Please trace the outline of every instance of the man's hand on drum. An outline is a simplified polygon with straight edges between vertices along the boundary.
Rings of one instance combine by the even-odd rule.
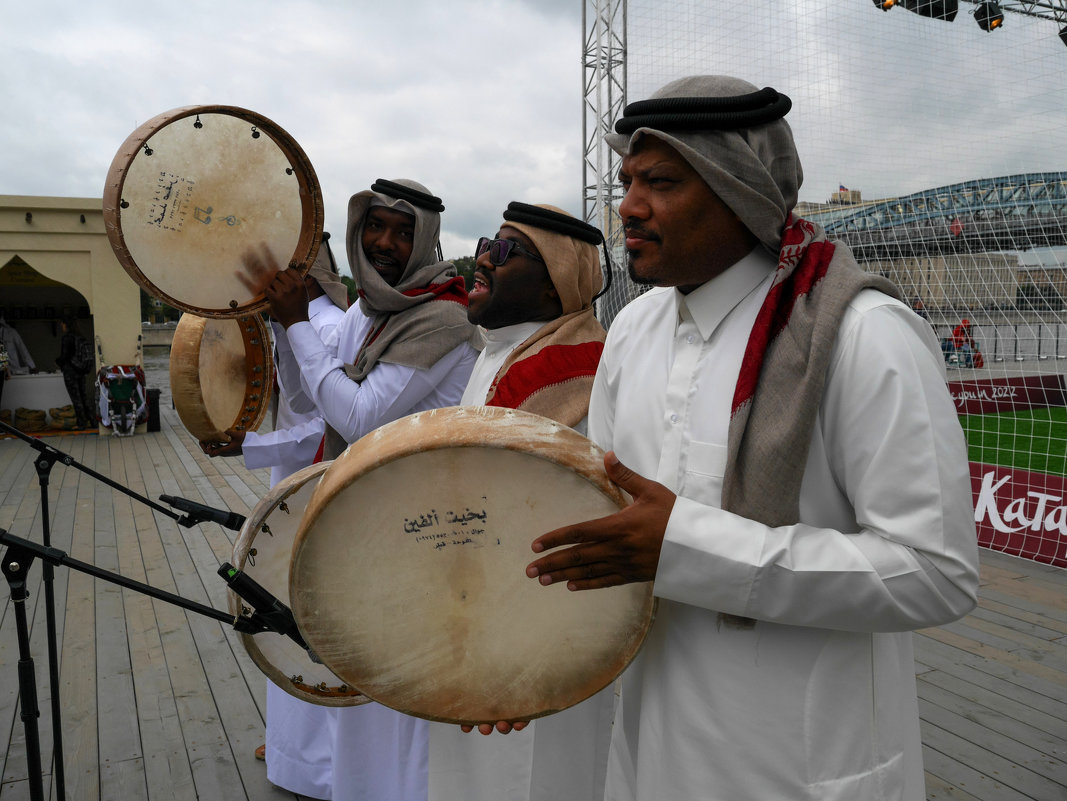
[[[266,246],[262,245],[259,249],[251,249],[242,256],[245,273],[236,273],[239,279],[249,291],[256,295],[262,293],[270,304],[270,314],[286,329],[295,323],[309,320],[308,308],[309,302],[308,294],[302,274],[296,269],[282,269]]]
[[[225,456],[234,456],[242,454],[243,441],[245,436],[245,432],[231,429],[225,432],[229,438],[229,442],[216,442],[200,441],[200,445],[204,453],[210,457]]]
[[[565,527],[546,533],[532,543],[533,551],[540,553],[566,545],[574,546],[547,555],[530,564],[526,571],[528,577],[538,579],[543,586],[566,581],[569,590],[593,589],[654,579],[667,524],[677,496],[663,485],[640,476],[621,463],[613,452],[607,452],[604,461],[609,478],[632,497],[632,504],[613,515]],[[484,735],[522,730],[527,723],[501,721],[495,724],[479,724],[478,731]],[[461,726],[465,732],[473,731],[473,726]]]
[[[533,542],[532,549],[538,554],[568,545],[572,547],[554,551],[531,563],[526,570],[527,576],[547,585],[566,582],[569,590],[585,590],[654,580],[667,524],[677,496],[663,485],[638,475],[620,462],[612,451],[605,454],[605,467],[609,478],[632,497],[633,501],[629,506],[609,516],[565,527],[546,533]]]

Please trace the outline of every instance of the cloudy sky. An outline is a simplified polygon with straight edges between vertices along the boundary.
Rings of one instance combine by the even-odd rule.
[[[138,125],[179,105],[241,105],[273,120],[291,135],[309,156],[324,193],[327,231],[343,237],[347,197],[379,177],[421,180],[445,201],[443,245],[447,257],[468,256],[478,235],[493,232],[508,201],[550,202],[581,215],[583,143],[582,0],[469,0],[388,2],[355,0],[186,0],[178,4],[100,0],[92,3],[1,0],[0,54],[5,120],[0,129],[0,194],[100,197],[115,150]],[[630,0],[629,100],[639,99],[667,80],[691,72],[726,72],[781,89],[795,99],[791,119],[806,168],[802,200],[823,201],[841,184],[862,190],[866,198],[898,195],[977,177],[1067,169],[1067,49],[1056,37],[1058,25],[1010,15],[1002,31],[986,35],[974,23],[965,2],[955,23],[925,20],[898,8],[882,14],[867,0],[692,0],[691,5],[661,0]]]

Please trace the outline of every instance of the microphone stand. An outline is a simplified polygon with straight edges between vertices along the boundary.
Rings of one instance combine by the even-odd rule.
[[[242,614],[236,616],[70,557],[64,551],[17,537],[0,528],[0,543],[8,546],[0,566],[10,586],[15,612],[19,654],[18,672],[21,715],[26,735],[28,776],[31,801],[44,801],[42,764],[37,720],[39,713],[37,703],[35,669],[29,646],[29,635],[24,603],[29,594],[26,579],[34,558],[41,558],[45,568],[62,565],[233,626],[238,633],[255,634],[269,631],[288,636],[308,652],[313,661],[319,661],[299,634],[295,620],[290,609],[252,579],[225,562],[217,572],[241,598],[254,605],[254,611],[244,608]],[[65,796],[57,786],[57,798],[61,801]],[[59,742],[58,727],[54,735]]]
[[[51,547],[48,489],[50,471],[56,462],[83,472],[174,520],[180,525],[190,527],[201,522],[213,522],[238,531],[246,519],[236,513],[225,512],[179,498],[161,496],[162,500],[187,513],[180,515],[121,485],[37,438],[28,436],[11,425],[0,421],[0,431],[16,436],[38,452],[34,463],[40,488],[42,543],[47,550]],[[53,565],[59,563],[43,558],[42,571],[44,588],[53,738],[54,772],[57,799],[65,799],[65,784],[60,706],[59,677]],[[37,706],[36,689],[34,684],[25,695],[19,694],[23,704],[22,719],[27,725],[27,751],[36,750],[36,768],[30,763],[32,796],[34,771],[40,784],[41,778],[40,746],[36,731]],[[15,604],[17,626],[20,614],[25,624],[25,574],[16,568],[9,573],[6,558],[3,570],[12,588],[12,599]],[[34,736],[31,744],[27,717],[32,712]],[[33,661],[28,655],[28,637],[25,658],[32,676]],[[20,635],[20,681],[23,668],[22,644]],[[139,587],[123,584],[144,593],[146,585]],[[102,572],[97,577],[114,580]],[[98,569],[82,563],[82,568]],[[232,616],[226,615],[227,622],[233,622]],[[27,541],[23,541],[34,548],[38,547]],[[6,531],[0,530],[9,539]]]

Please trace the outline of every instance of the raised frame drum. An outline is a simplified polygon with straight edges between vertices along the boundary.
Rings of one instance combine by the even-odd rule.
[[[242,256],[251,249],[267,248],[282,268],[292,264],[307,273],[321,243],[324,216],[321,190],[311,163],[296,141],[274,122],[254,112],[229,105],[185,106],[160,114],[137,128],[120,147],[109,169],[103,197],[103,215],[109,240],[122,267],[151,295],[179,309],[208,317],[243,316],[266,307],[264,295],[251,293],[237,276],[243,273]]]
[[[289,571],[292,548],[302,514],[318,480],[331,462],[322,462],[304,468],[277,483],[255,507],[247,518],[234,545],[232,564],[262,586],[284,604],[289,605]],[[288,637],[270,631],[254,635],[241,634],[241,641],[252,660],[275,684],[292,696],[317,705],[340,707],[365,704],[370,700],[339,679],[324,665],[314,662],[307,652]],[[231,590],[229,594],[230,611],[236,616],[242,614],[243,600]]]
[[[536,556],[529,547],[537,536],[558,527],[614,513],[627,504],[623,493],[606,477],[601,450],[573,430],[531,413],[493,407],[455,407],[414,414],[379,428],[350,446],[325,472],[307,506],[293,548],[289,595],[297,624],[306,641],[332,671],[372,699],[409,715],[462,724],[528,720],[572,706],[610,684],[636,654],[651,624],[655,608],[651,582],[573,593],[563,584],[545,587],[525,576],[525,568]]]
[[[187,430],[198,440],[212,442],[228,441],[227,428],[245,431],[257,429],[266,415],[273,386],[273,361],[270,336],[266,323],[257,315],[233,319],[207,318],[186,312],[179,320],[172,339],[169,367],[171,393],[175,409]]]

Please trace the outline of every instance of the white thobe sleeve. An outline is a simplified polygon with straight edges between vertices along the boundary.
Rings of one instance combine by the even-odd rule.
[[[321,418],[316,417],[288,428],[261,434],[254,432],[246,433],[242,446],[246,467],[252,469],[271,467],[285,463],[300,463],[311,464],[317,453],[325,431],[325,424]]]
[[[942,357],[925,323],[899,307],[884,305],[845,317],[832,357],[801,494],[801,524],[773,528],[685,497],[678,498],[669,520],[655,582],[656,596],[719,611],[777,623],[858,631],[895,631],[939,625],[960,617],[974,608],[977,586],[977,549],[966,445],[945,381]]]
[[[331,354],[309,323],[301,322],[287,328],[287,335],[300,369],[305,388],[325,419],[347,442],[352,443],[383,423],[396,419],[417,406],[420,401],[430,395],[456,363],[463,346],[455,349],[428,369],[378,362],[362,382],[356,382],[346,375],[343,362]]]
[[[300,368],[288,339],[286,330],[278,323],[272,321],[275,349],[277,355],[275,367],[277,372],[280,389],[284,392],[291,411],[298,414],[309,414],[317,412],[314,402],[303,385]],[[315,334],[313,327],[311,334]]]

